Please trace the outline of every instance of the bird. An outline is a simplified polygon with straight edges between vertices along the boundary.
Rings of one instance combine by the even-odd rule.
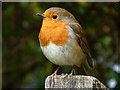
[[[93,63],[91,55],[89,46],[87,40],[86,40],[84,31],[79,23],[75,18],[70,12],[63,8],[57,7],[51,7],[47,9],[46,9],[44,13],[38,13],[35,15],[42,16],[43,18],[42,25],[40,30],[39,35],[40,46],[43,53],[47,58],[48,60],[54,64],[58,65],[58,67],[55,72],[50,76],[53,77],[58,74],[57,73],[61,65],[62,66],[67,66],[65,65],[71,66],[73,67],[70,75],[74,75],[72,74],[75,73],[77,74],[77,72],[80,72],[76,70],[82,70],[76,68],[81,68],[84,61],[87,59],[87,61],[90,67],[93,68]]]

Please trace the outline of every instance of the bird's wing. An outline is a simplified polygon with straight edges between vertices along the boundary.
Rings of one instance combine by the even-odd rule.
[[[84,32],[81,26],[77,23],[71,23],[70,26],[72,28],[75,33],[77,41],[79,45],[83,51],[86,56],[88,63],[90,66],[91,67],[93,68],[93,63],[92,58],[90,53],[90,49],[88,45],[88,43],[84,35]]]

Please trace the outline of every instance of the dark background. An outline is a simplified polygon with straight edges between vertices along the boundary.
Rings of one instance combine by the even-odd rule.
[[[91,51],[92,56],[94,61],[94,71],[89,71],[91,75],[97,78],[108,87],[116,89],[120,88],[120,63],[118,54],[119,55],[120,55],[119,51],[120,49],[118,45],[119,41],[119,36],[118,36],[120,24],[120,8],[119,3],[91,3],[69,2],[65,3],[55,2],[51,3],[43,2],[37,2],[33,3],[27,2],[12,3],[14,2],[9,3],[5,2],[7,3],[2,3],[2,42],[3,40],[2,47],[2,61],[3,69],[2,67],[3,79],[3,88],[32,88],[30,87],[37,88],[44,88],[44,82],[46,77],[54,72],[57,67],[57,65],[55,65],[48,61],[41,51],[39,44],[38,35],[40,30],[42,19],[41,17],[36,16],[36,13],[42,13],[48,8],[54,6],[56,6],[64,8],[73,14],[75,17],[79,22],[85,31],[86,33],[86,37],[88,41]],[[70,66],[66,66],[62,68],[61,68],[58,74],[61,74],[62,72],[66,73],[70,73],[71,72],[71,68]]]

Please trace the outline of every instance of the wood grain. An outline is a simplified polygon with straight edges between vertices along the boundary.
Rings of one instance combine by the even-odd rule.
[[[52,85],[52,80],[50,76],[47,77],[45,81],[45,88],[46,90],[52,88],[86,88],[87,90],[87,88],[92,90],[93,89],[102,89],[109,90],[109,88],[108,88],[97,79],[95,77],[89,76],[79,75],[67,76],[65,77],[61,75],[56,75],[58,76],[54,76],[54,84],[52,87],[51,83]]]

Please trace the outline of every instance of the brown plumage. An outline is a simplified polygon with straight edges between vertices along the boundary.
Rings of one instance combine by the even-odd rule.
[[[55,64],[60,65],[73,65],[75,70],[74,73],[77,74],[78,74],[79,70],[83,71],[80,69],[78,69],[78,67],[81,68],[84,66],[82,64],[86,56],[89,66],[93,68],[93,65],[91,56],[89,47],[86,38],[85,40],[84,32],[81,26],[75,18],[71,13],[62,8],[57,7],[53,7],[48,9],[43,13],[45,14],[39,14],[37,15],[43,16],[43,23],[39,36],[40,41],[41,45],[41,48],[43,52],[48,59]],[[57,18],[53,18],[54,15]],[[45,45],[41,44],[44,43],[45,43]],[[64,29],[63,27],[64,25]],[[47,45],[46,43],[47,41]],[[56,45],[56,41],[57,43]]]

